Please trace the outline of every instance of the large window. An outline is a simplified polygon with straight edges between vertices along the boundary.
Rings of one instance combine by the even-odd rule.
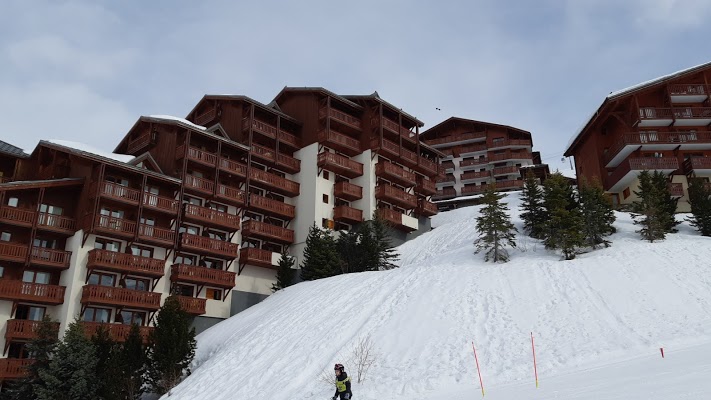
[[[9,197],[7,200],[7,205],[10,207],[18,207],[19,203],[19,199],[16,197]]]
[[[133,311],[127,310],[122,310],[117,317],[117,321],[128,325],[135,324],[140,326],[144,326],[144,323],[146,315],[144,312]]]
[[[177,256],[175,260],[175,264],[196,265],[197,263],[197,256],[194,255],[182,254],[178,256]]]
[[[21,320],[41,321],[44,317],[46,312],[46,308],[44,307],[34,306],[22,304],[19,304],[16,309],[15,318]]]
[[[104,250],[110,251],[119,252],[121,247],[121,243],[117,241],[114,241],[102,238],[96,238],[94,245],[94,248]]]
[[[91,307],[87,307],[84,312],[82,317],[83,321],[93,322],[110,323],[111,311],[112,310],[108,309]]]
[[[110,287],[114,287],[116,278],[115,275],[106,273],[98,272],[92,272],[89,276],[88,284],[93,285],[105,286]]]
[[[180,229],[179,230],[180,233],[186,233],[195,235],[199,235],[200,232],[200,228],[195,226],[189,225],[181,225]]]
[[[149,281],[147,280],[129,277],[122,280],[123,287],[127,289],[142,291],[149,291]]]
[[[136,245],[132,245],[130,249],[133,256],[138,256],[150,258],[153,258],[154,249],[150,247]]]
[[[38,271],[26,270],[23,273],[22,281],[26,283],[49,284],[51,276],[50,273]]]
[[[176,284],[173,289],[174,294],[183,296],[192,297],[194,296],[195,287],[188,285]]]

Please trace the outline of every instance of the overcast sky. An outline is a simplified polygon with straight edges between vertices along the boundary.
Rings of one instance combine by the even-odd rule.
[[[0,16],[0,138],[31,152],[39,139],[61,139],[81,142],[111,151],[140,115],[167,114],[184,117],[204,94],[243,94],[267,104],[285,86],[322,86],[340,94],[369,94],[377,90],[381,97],[424,121],[427,129],[452,115],[515,126],[533,132],[534,146],[555,169],[569,139],[609,92],[711,60],[711,0],[505,0],[433,1],[406,0],[240,1],[78,1],[4,0]]]

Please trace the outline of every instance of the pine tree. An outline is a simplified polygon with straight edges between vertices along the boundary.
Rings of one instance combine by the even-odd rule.
[[[97,330],[91,338],[91,342],[94,346],[97,359],[96,369],[97,375],[97,383],[98,387],[97,392],[99,398],[107,399],[120,398],[114,397],[115,387],[112,385],[116,376],[117,372],[114,364],[115,350],[116,343],[112,340],[107,324],[100,324]]]
[[[273,283],[271,288],[272,292],[275,292],[282,289],[292,285],[294,280],[296,271],[292,268],[294,264],[294,259],[284,252],[283,251],[279,260],[276,278],[277,279],[276,283]]]
[[[584,229],[585,241],[587,245],[595,249],[601,244],[609,248],[610,242],[605,238],[615,232],[613,225],[615,220],[615,216],[610,199],[606,197],[603,189],[599,181],[595,180],[591,183],[586,182],[583,177],[579,189],[582,215],[584,222]]]
[[[495,192],[495,185],[490,185],[485,192],[482,200],[484,205],[480,211],[480,215],[477,219],[476,228],[480,236],[475,242],[477,249],[475,253],[485,250],[485,261],[502,262],[506,262],[510,259],[505,246],[516,247],[515,234],[517,230],[511,222],[508,213],[508,207],[500,200],[506,196]]]
[[[543,190],[537,181],[533,172],[529,170],[526,175],[521,196],[522,202],[520,208],[521,212],[520,216],[524,223],[524,231],[530,236],[537,239],[542,239],[545,235],[545,224],[548,218],[544,205]]]
[[[579,250],[585,244],[583,230],[584,221],[572,189],[566,178],[559,173],[554,173],[545,183],[544,204],[549,218],[545,225],[545,235],[544,244],[547,249],[560,250],[566,260],[574,259]]]
[[[85,335],[83,327],[77,319],[69,325],[62,341],[58,344],[47,369],[38,371],[42,381],[34,386],[37,400],[97,400],[98,380],[96,369],[98,360],[96,354],[95,349],[90,340]]]
[[[40,322],[36,332],[36,337],[27,343],[27,351],[35,361],[27,367],[27,375],[15,384],[10,385],[9,389],[2,396],[3,399],[22,400],[34,400],[38,398],[35,392],[35,386],[42,386],[43,382],[40,373],[45,373],[49,368],[50,361],[58,343],[58,323],[52,321],[50,317],[45,315],[42,321]]]
[[[664,212],[663,195],[659,193],[658,187],[653,180],[651,172],[644,170],[639,175],[639,190],[634,192],[639,199],[638,201],[634,201],[631,206],[631,214],[635,224],[640,225],[641,229],[636,232],[641,234],[642,238],[651,242],[664,239],[667,231],[668,221],[668,214]]]
[[[118,398],[129,400],[139,400],[144,392],[144,376],[148,362],[146,352],[138,325],[133,324],[125,341],[118,349],[115,356],[115,363],[119,372],[117,382],[115,386],[119,395]]]
[[[656,187],[656,191],[659,196],[659,201],[661,205],[663,226],[666,233],[673,233],[679,231],[675,228],[680,222],[675,219],[677,207],[678,199],[671,196],[667,176],[663,173],[659,171],[654,171],[652,174],[652,181]]]
[[[371,227],[372,239],[377,247],[377,270],[389,270],[399,267],[394,262],[398,260],[398,255],[392,243],[389,233],[389,229],[391,229],[390,223],[386,220],[376,211],[371,220],[366,223]]]
[[[691,216],[686,220],[704,236],[711,236],[711,186],[706,182],[699,178],[689,178],[688,195],[691,208]]]
[[[340,261],[335,240],[329,233],[322,230],[314,224],[310,229],[306,241],[306,245],[301,266],[301,278],[306,281],[330,277],[339,274],[341,271]]]
[[[149,337],[147,380],[153,392],[161,395],[166,393],[180,382],[184,373],[190,374],[189,366],[194,356],[196,343],[195,338],[195,329],[191,327],[191,318],[180,306],[179,301],[173,296],[169,296],[157,313],[155,326]]]
[[[337,241],[337,246],[339,255],[341,272],[346,273],[361,272],[366,269],[365,260],[368,255],[362,251],[361,240],[361,234],[363,230],[362,228],[357,230],[353,229],[349,230],[340,231]]]

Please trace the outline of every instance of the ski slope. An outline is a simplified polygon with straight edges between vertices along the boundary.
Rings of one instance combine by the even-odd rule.
[[[193,373],[171,392],[169,399],[233,399],[306,400],[331,398],[335,389],[320,379],[322,372],[331,375],[333,363],[342,362],[352,376],[354,372],[348,356],[360,339],[370,336],[379,357],[364,382],[353,386],[356,400],[411,399],[455,400],[477,398],[481,393],[471,345],[476,344],[487,399],[699,399],[711,390],[711,310],[711,238],[700,237],[686,224],[662,243],[641,242],[628,215],[619,213],[612,247],[584,254],[569,262],[544,248],[537,240],[518,235],[519,248],[511,251],[511,261],[505,264],[483,263],[483,255],[474,255],[475,223],[479,207],[468,207],[439,214],[433,218],[434,230],[400,246],[400,269],[348,275],[298,284],[275,294],[263,302],[199,334]],[[520,228],[518,192],[507,196],[514,223]],[[540,389],[534,385],[530,332],[534,332]],[[664,346],[666,359],[660,356],[659,348]]]

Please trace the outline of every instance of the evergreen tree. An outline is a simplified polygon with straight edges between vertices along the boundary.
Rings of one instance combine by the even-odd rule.
[[[96,368],[98,361],[94,347],[91,342],[86,336],[83,327],[77,319],[69,325],[62,341],[58,344],[47,369],[39,371],[41,382],[34,386],[37,400],[94,400],[98,398],[98,380]]]
[[[361,272],[367,269],[366,260],[368,256],[367,252],[363,252],[361,237],[364,228],[359,229],[345,230],[339,232],[339,236],[337,240],[337,246],[339,255],[341,272],[346,273]]]
[[[97,375],[97,383],[98,387],[97,392],[98,396],[103,399],[112,399],[115,388],[112,384],[114,382],[117,371],[114,365],[115,342],[111,338],[107,324],[100,324],[98,328],[92,337],[91,342],[94,347],[97,359],[96,369]]]
[[[42,321],[40,322],[36,332],[36,337],[29,342],[26,348],[28,353],[35,361],[27,367],[27,375],[15,384],[11,384],[8,390],[2,396],[3,399],[22,400],[34,400],[38,398],[34,387],[44,385],[39,373],[45,373],[49,369],[49,365],[53,354],[57,346],[58,326],[58,322],[53,322],[49,316],[45,315]]]
[[[693,227],[694,227],[704,236],[711,236],[711,185],[699,178],[694,178],[689,179],[688,193],[691,210],[691,216],[687,219]]]
[[[520,216],[524,223],[524,231],[530,236],[537,239],[543,239],[545,235],[545,225],[548,218],[546,210],[544,206],[543,190],[537,181],[533,172],[529,170],[526,175],[521,196],[522,202],[520,208],[521,212]]]
[[[656,187],[656,191],[658,194],[662,212],[662,221],[664,229],[666,233],[673,233],[679,231],[675,228],[680,222],[675,217],[677,208],[678,198],[672,197],[669,189],[669,185],[667,177],[665,174],[659,171],[654,171],[652,174],[652,181]]]
[[[284,252],[282,252],[281,256],[278,263],[277,275],[276,276],[277,281],[272,286],[271,290],[274,292],[292,285],[294,280],[296,271],[292,268],[294,264],[294,259]]]
[[[377,252],[377,270],[389,270],[399,267],[394,262],[398,260],[398,255],[392,243],[389,233],[391,227],[388,221],[386,220],[376,211],[370,221],[367,221],[372,235],[372,241],[376,244]]]
[[[645,170],[640,173],[639,177],[639,190],[634,192],[639,199],[638,201],[634,201],[631,206],[631,214],[635,224],[640,225],[641,229],[636,232],[641,234],[642,238],[651,242],[664,239],[667,231],[668,221],[668,214],[665,213],[664,207],[663,194],[659,193],[658,187],[653,180],[651,172]]]
[[[545,183],[544,204],[548,215],[548,219],[545,225],[545,235],[544,244],[547,249],[560,250],[566,260],[574,259],[580,248],[585,245],[583,230],[584,221],[572,189],[566,178],[559,173],[554,173]]]
[[[490,185],[486,190],[482,199],[484,206],[480,211],[480,215],[477,219],[476,228],[480,236],[475,242],[477,249],[475,253],[485,250],[485,261],[502,262],[507,262],[509,258],[505,245],[516,247],[515,234],[517,230],[511,222],[508,213],[508,207],[500,201],[505,195],[496,193],[495,189],[495,185]]]
[[[329,233],[322,230],[314,224],[310,229],[306,241],[306,246],[304,250],[303,261],[301,265],[301,277],[303,281],[312,280],[335,276],[341,272],[341,268],[340,261],[335,240]]]
[[[613,225],[615,219],[615,215],[610,200],[605,194],[603,188],[598,180],[594,180],[591,184],[587,182],[582,177],[579,193],[582,215],[584,222],[584,229],[585,241],[587,245],[595,249],[601,244],[609,248],[610,242],[605,238],[615,232]]]
[[[138,324],[133,324],[126,340],[118,349],[114,357],[118,372],[115,387],[119,399],[132,400],[139,400],[144,392],[144,377],[148,360]]]
[[[153,392],[161,395],[166,393],[180,382],[184,373],[190,374],[189,365],[193,359],[196,345],[195,336],[195,329],[191,327],[191,318],[180,306],[179,301],[173,296],[169,296],[157,313],[155,326],[149,337],[149,343],[147,379]]]

